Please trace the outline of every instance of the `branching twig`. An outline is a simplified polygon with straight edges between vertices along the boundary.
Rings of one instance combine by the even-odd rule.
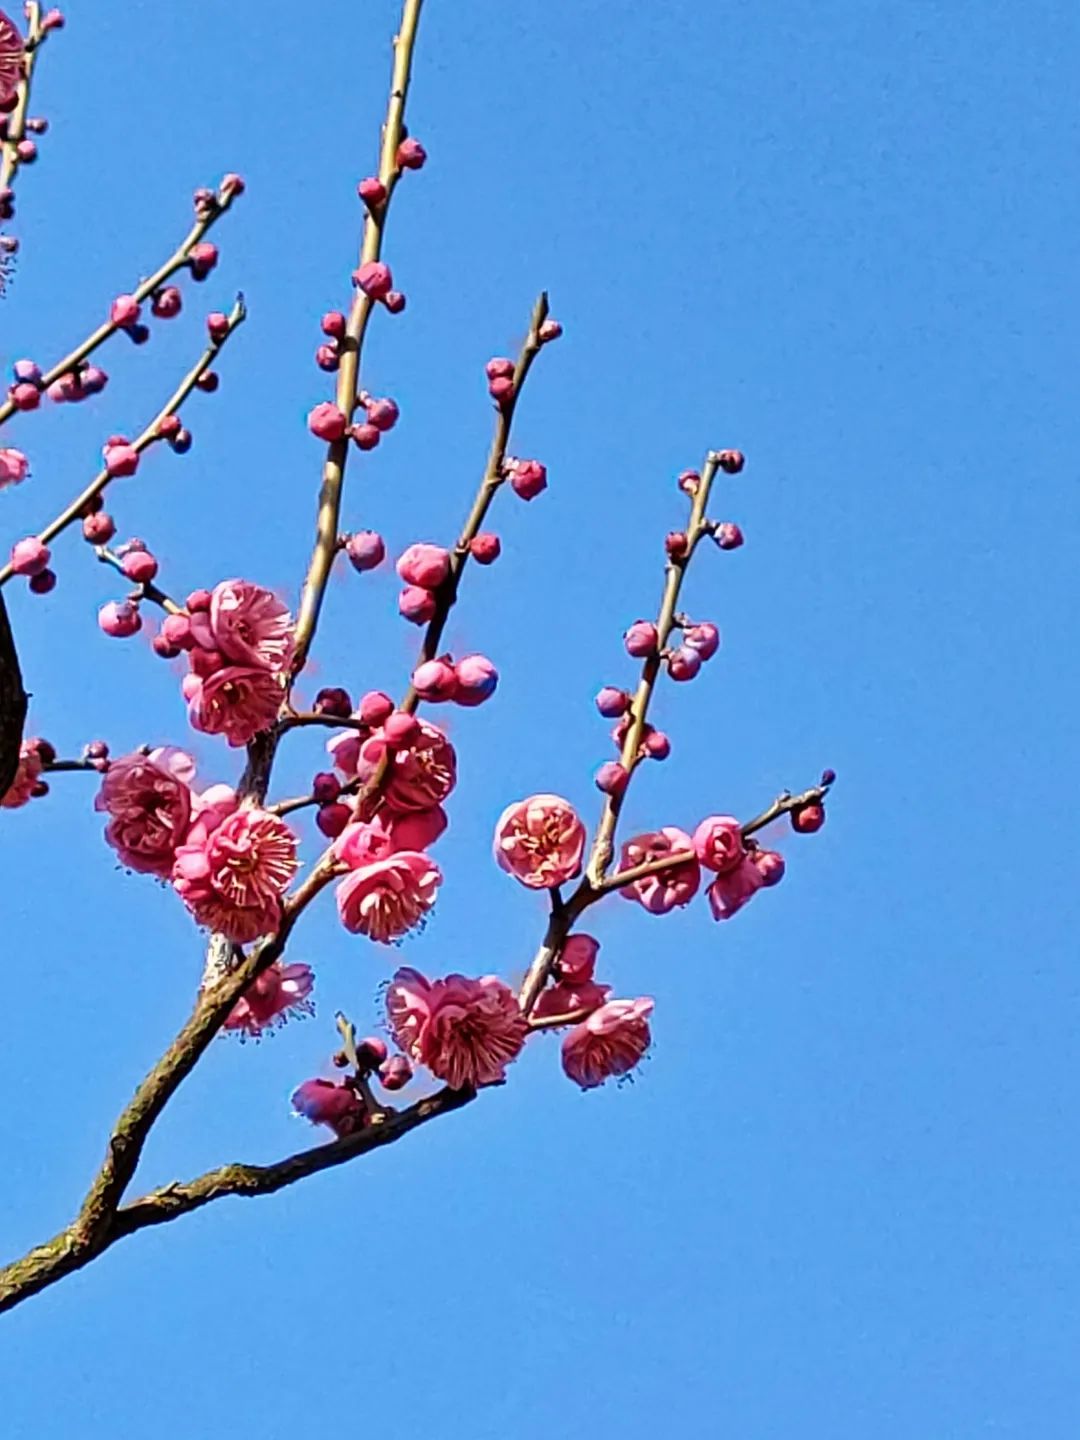
[[[141,600],[148,600],[170,614],[186,614],[185,609],[154,582],[150,581],[135,582],[132,594]],[[95,553],[99,561],[111,567],[124,576],[123,558],[104,545],[95,547]]]
[[[0,190],[12,189],[20,164],[18,145],[26,136],[26,124],[33,74],[38,54],[47,34],[42,30],[42,7],[38,0],[30,0],[26,8],[27,30],[25,41],[24,75],[18,87],[15,107],[7,117],[6,133],[0,151]],[[0,406],[0,424],[7,417]]]

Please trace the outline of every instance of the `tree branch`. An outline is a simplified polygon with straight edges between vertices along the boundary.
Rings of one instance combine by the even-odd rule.
[[[2,594],[0,594],[0,798],[7,792],[17,773],[28,704],[13,635]]]

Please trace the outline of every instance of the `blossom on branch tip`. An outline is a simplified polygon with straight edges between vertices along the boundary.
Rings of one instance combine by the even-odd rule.
[[[194,760],[185,751],[165,746],[146,754],[139,752],[113,760],[105,774],[93,808],[110,816],[105,832],[106,842],[116,851],[122,864],[135,871],[170,879],[178,847],[185,841],[194,806],[191,786],[195,770]]]
[[[453,1089],[503,1083],[507,1065],[518,1057],[529,1031],[513,991],[494,975],[472,979],[456,973],[431,981],[415,970],[404,966],[396,972],[386,993],[387,1018],[395,1041],[412,1061],[423,1066]]]
[[[677,906],[684,906],[692,899],[700,884],[700,869],[690,837],[680,829],[668,826],[656,832],[643,833],[626,841],[622,848],[620,870],[628,870],[650,862],[662,860],[668,855],[689,853],[689,858],[683,859],[667,868],[640,878],[621,888],[622,897],[638,902],[651,914],[665,914]]]
[[[302,963],[285,964],[278,960],[254,980],[235,1004],[222,1025],[223,1031],[238,1032],[242,1039],[248,1037],[256,1038],[284,1024],[290,1017],[314,1013],[314,1004],[309,998],[314,984],[314,976],[310,967]]]
[[[184,844],[178,848],[172,878],[174,887],[198,923],[240,944],[276,930],[281,914],[281,898],[298,867],[296,837],[281,818],[259,808],[237,809],[223,817],[215,805],[197,814]]]
[[[585,840],[585,827],[569,802],[556,795],[540,794],[512,804],[505,809],[497,822],[494,843],[494,856],[499,866],[528,888],[536,889],[551,888],[562,884],[580,874]]]
[[[652,1043],[649,1021],[655,1002],[646,996],[637,999],[608,1001],[566,1035],[562,1048],[563,1072],[583,1089],[595,1088],[610,1078],[626,1074],[637,1065]]]

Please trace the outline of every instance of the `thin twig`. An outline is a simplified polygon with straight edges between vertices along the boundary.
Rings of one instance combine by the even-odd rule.
[[[186,614],[186,609],[152,581],[134,582],[133,595],[140,600],[147,600],[157,605],[169,614]],[[95,546],[95,553],[98,560],[116,570],[127,579],[123,567],[123,558],[105,546]]]

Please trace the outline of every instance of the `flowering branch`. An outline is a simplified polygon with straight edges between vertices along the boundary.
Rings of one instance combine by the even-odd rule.
[[[243,297],[239,295],[227,319],[227,324],[219,338],[213,339],[159,411],[134,441],[117,448],[130,449],[137,456],[164,437],[161,424],[179,413],[184,403],[207,373],[229,337],[247,316]],[[130,469],[119,471],[107,458],[106,463],[81,493],[38,533],[37,540],[46,544],[86,515],[118,473],[132,473]],[[0,569],[0,588],[17,572],[10,561]]]
[[[204,246],[205,237],[220,217],[225,214],[244,187],[238,177],[230,175],[223,180],[216,193],[209,190],[198,191],[195,223],[173,253],[146,279],[131,292],[131,300],[136,307],[157,294],[171,277],[183,268],[191,267],[200,275],[208,272],[199,266],[199,247]],[[124,314],[114,308],[114,313],[68,353],[40,375],[35,383],[39,391],[44,391],[65,376],[77,374],[82,364],[119,330],[127,327]],[[10,394],[0,405],[0,427],[20,408]],[[179,305],[179,291],[173,304]],[[176,314],[174,308],[165,313]]]
[[[390,95],[382,135],[378,177],[380,198],[367,206],[359,266],[374,266],[380,259],[390,201],[403,171],[397,153],[406,133],[404,119],[416,36],[423,0],[405,0],[398,34],[394,41],[394,57]],[[337,547],[341,504],[349,441],[345,427],[340,437],[329,441],[318,505],[315,547],[304,583],[298,613],[292,673],[296,676],[303,668],[312,644]],[[354,295],[341,345],[335,404],[349,426],[358,404],[358,385],[362,348],[375,299],[358,284]]]
[[[23,74],[18,84],[14,109],[5,118],[2,148],[0,152],[0,215],[8,219],[13,212],[13,183],[21,163],[35,158],[36,152],[33,142],[26,139],[27,117],[33,73],[38,54],[50,27],[44,25],[39,0],[28,0],[26,8],[27,32],[24,42]]]

